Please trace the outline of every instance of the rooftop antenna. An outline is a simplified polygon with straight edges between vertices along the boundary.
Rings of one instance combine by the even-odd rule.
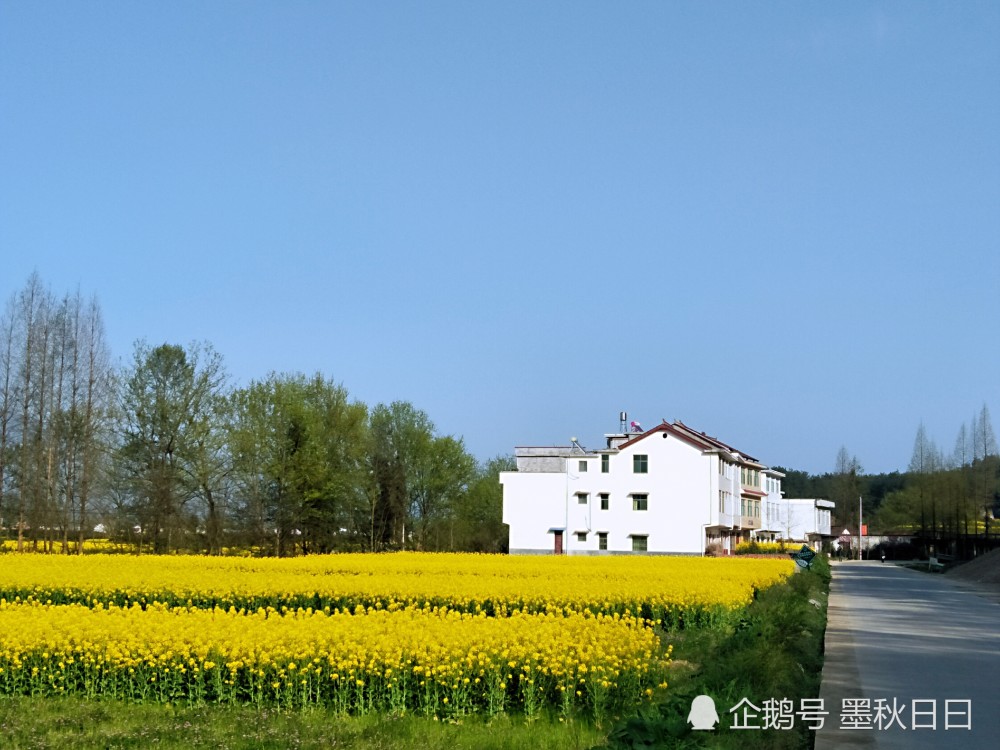
[[[628,416],[626,411],[620,411],[619,417],[620,419],[620,433],[624,433],[628,432],[627,425]]]

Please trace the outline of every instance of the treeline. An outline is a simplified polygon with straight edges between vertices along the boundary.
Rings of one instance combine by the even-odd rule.
[[[863,519],[872,535],[913,537],[919,547],[966,557],[995,546],[1000,530],[1000,454],[988,409],[985,403],[969,422],[961,425],[951,452],[941,449],[920,424],[916,435],[911,459],[906,472],[866,475],[857,459],[841,447],[833,472],[817,476],[798,471],[781,469],[786,474],[782,487],[787,497],[812,497],[832,499],[836,506],[833,522],[835,534],[845,527],[856,535],[860,497],[863,502]]]
[[[347,550],[379,551],[397,549],[503,551],[507,545],[497,473],[514,467],[510,456],[479,464],[465,449],[461,438],[438,435],[428,415],[405,401],[369,406],[350,398],[346,389],[323,375],[274,374],[241,388],[230,384],[221,355],[208,344],[136,344],[130,362],[116,369],[112,364],[98,302],[75,293],[56,298],[36,274],[8,302],[0,318],[0,526],[17,547],[77,552],[94,532],[156,552],[184,550],[219,554],[230,548],[280,555]]]

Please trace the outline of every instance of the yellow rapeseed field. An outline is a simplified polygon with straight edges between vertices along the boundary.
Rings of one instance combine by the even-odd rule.
[[[326,705],[351,714],[372,711],[442,715],[514,711],[534,715],[544,708],[596,716],[649,699],[664,683],[670,652],[661,640],[664,629],[711,626],[737,615],[758,590],[782,580],[794,570],[790,560],[654,557],[539,557],[404,553],[379,555],[352,554],[281,559],[217,558],[186,556],[74,556],[0,554],[0,693],[36,695],[70,693],[153,701],[240,702],[290,706]]]
[[[112,602],[122,605],[147,602],[229,608],[305,607],[353,610],[357,606],[384,608],[429,604],[467,612],[503,615],[514,611],[537,612],[565,611],[630,614],[660,621],[667,627],[709,624],[750,603],[756,590],[768,587],[793,572],[791,560],[645,556],[578,557],[566,556],[516,556],[433,553],[315,555],[289,559],[186,556],[110,556],[6,555],[0,558],[0,597],[58,603]]]
[[[66,692],[160,701],[253,702],[294,706],[325,704],[356,713],[372,710],[433,713],[522,710],[532,715],[545,705],[600,711],[644,698],[662,681],[669,655],[660,648],[655,632],[634,618],[616,616],[517,614],[505,619],[425,608],[345,612],[201,609],[157,605],[125,608],[0,602],[0,689],[6,693],[57,694]]]

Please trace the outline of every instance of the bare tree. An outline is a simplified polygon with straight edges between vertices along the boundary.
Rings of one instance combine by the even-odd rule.
[[[32,519],[32,538],[37,545],[37,526],[44,500],[43,432],[45,427],[46,372],[51,295],[36,272],[18,295],[16,304],[19,363],[19,374],[17,380],[20,417],[16,427],[19,435],[18,466],[17,549],[22,552],[24,546],[24,532]]]
[[[15,384],[16,376],[14,358],[16,313],[14,301],[12,298],[0,318],[0,525],[5,525],[4,513],[8,475],[7,470],[9,440],[12,433],[16,399]]]
[[[998,452],[997,443],[988,408],[985,402],[980,411],[973,419],[972,440],[974,460],[981,460],[991,456],[996,456]]]
[[[845,445],[840,447],[836,458],[832,486],[835,508],[836,522],[849,528],[858,524],[858,500],[861,490],[860,476],[862,468],[857,458],[849,453]]]
[[[78,501],[78,552],[82,553],[84,538],[88,527],[87,516],[90,500],[90,494],[101,462],[106,453],[106,433],[109,423],[110,402],[112,390],[112,374],[101,309],[96,298],[91,299],[84,314],[81,329],[83,358],[82,373],[84,377],[81,396],[82,426],[79,456],[80,482]]]
[[[972,447],[974,486],[977,508],[983,512],[984,534],[988,540],[997,488],[997,475],[996,458],[999,451],[988,408],[985,401],[980,411],[973,417],[972,428]]]
[[[914,475],[917,486],[920,507],[921,529],[922,533],[926,533],[928,516],[932,537],[936,539],[938,532],[938,505],[936,495],[932,490],[933,476],[941,467],[941,461],[936,445],[927,436],[925,428],[921,421],[918,429],[909,466],[910,473]]]

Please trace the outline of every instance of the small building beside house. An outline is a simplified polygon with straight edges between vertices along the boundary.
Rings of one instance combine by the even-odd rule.
[[[822,546],[823,542],[832,540],[831,523],[832,512],[835,506],[833,502],[825,499],[783,498],[776,505],[776,513],[774,518],[770,519],[771,528],[775,534],[774,538],[806,544],[818,551]]]

